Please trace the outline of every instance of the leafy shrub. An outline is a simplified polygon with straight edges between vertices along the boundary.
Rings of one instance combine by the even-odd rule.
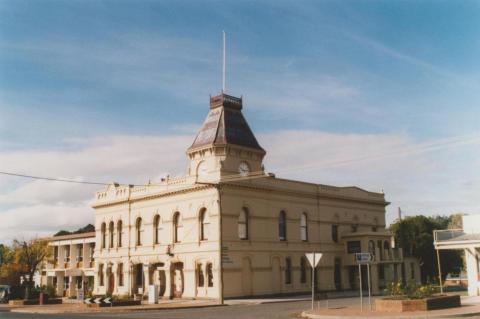
[[[385,289],[385,293],[390,296],[395,297],[399,296],[404,295],[404,291],[402,287],[401,283],[388,282]]]
[[[417,284],[413,281],[409,281],[408,283],[402,286],[400,283],[388,283],[384,292],[392,297],[405,296],[409,299],[421,299],[426,298],[431,296],[437,292],[437,288],[431,284],[421,285]]]

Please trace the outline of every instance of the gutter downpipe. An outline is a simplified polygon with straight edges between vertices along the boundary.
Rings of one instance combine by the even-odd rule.
[[[223,305],[224,303],[224,286],[223,273],[222,250],[222,204],[221,199],[222,201],[222,194],[221,185],[220,183],[216,185],[216,186],[218,193],[218,219],[219,241],[219,298],[220,304]]]

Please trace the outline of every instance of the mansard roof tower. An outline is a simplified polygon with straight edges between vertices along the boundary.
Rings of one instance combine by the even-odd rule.
[[[266,153],[265,151],[259,144],[242,113],[242,98],[233,97],[222,92],[221,94],[210,98],[210,110],[205,120],[192,145],[188,148],[187,153],[190,161],[189,170],[189,175],[196,177],[197,181],[215,182],[227,178],[231,178],[237,176],[246,176],[263,172],[262,160]]]

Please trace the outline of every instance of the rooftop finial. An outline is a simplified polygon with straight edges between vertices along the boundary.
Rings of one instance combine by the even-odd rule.
[[[226,93],[226,35],[225,31],[221,31],[223,32],[223,63],[222,82],[222,93]]]

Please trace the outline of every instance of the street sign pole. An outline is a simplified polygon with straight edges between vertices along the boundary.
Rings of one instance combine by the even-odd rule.
[[[315,253],[313,253],[313,258],[312,275],[312,300],[311,309],[314,310],[314,287],[315,279],[314,281],[315,273]]]
[[[315,281],[315,269],[317,265],[322,257],[322,253],[318,253],[312,252],[313,253],[309,253],[305,254],[306,257],[312,268],[312,273],[311,277],[312,281],[311,286],[312,284],[312,311],[314,308],[314,301]]]
[[[363,312],[363,295],[362,278],[362,273],[361,264],[359,264],[359,275],[360,291],[360,304],[361,312]]]
[[[370,285],[370,264],[367,264],[368,287],[368,304],[371,311],[372,309],[372,289]]]

